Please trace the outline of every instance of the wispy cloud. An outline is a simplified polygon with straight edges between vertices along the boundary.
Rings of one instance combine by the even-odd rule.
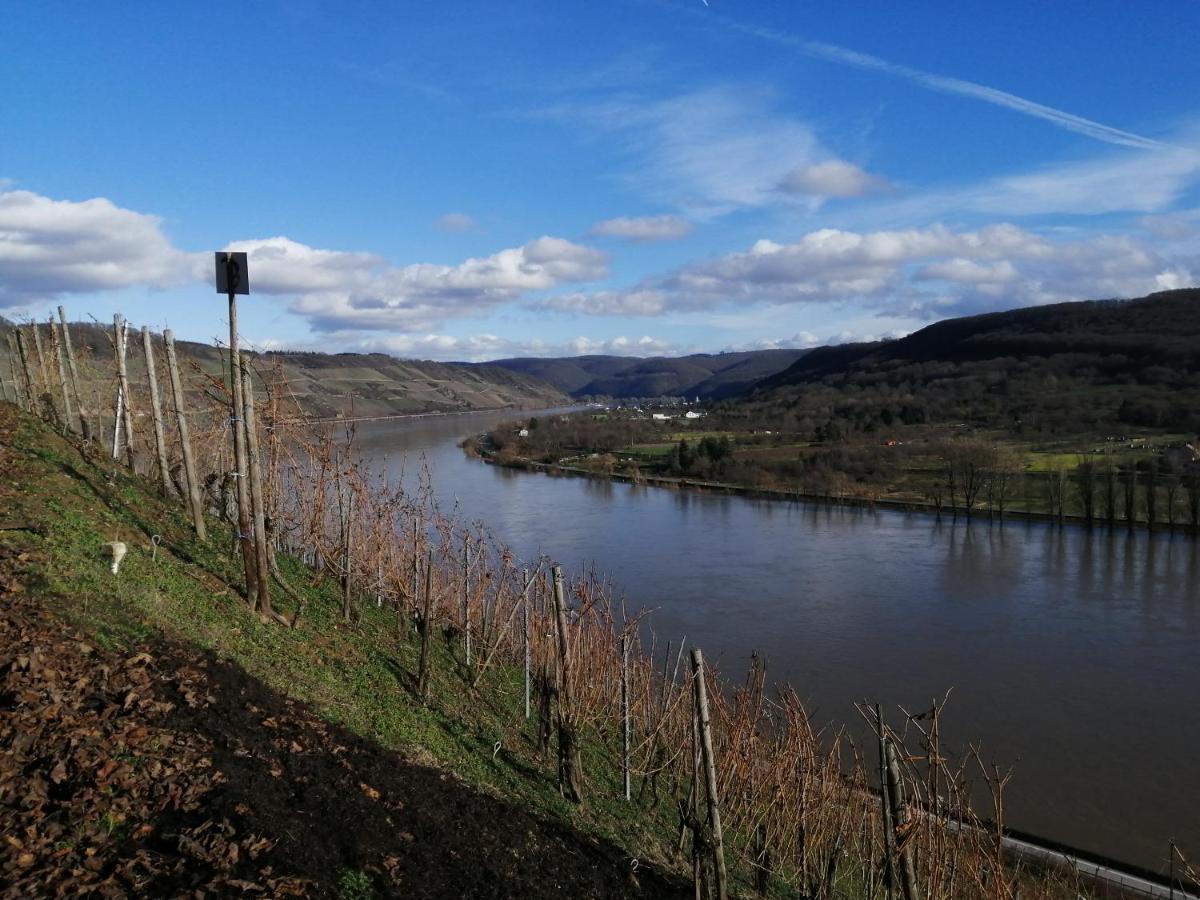
[[[633,164],[626,178],[634,186],[657,201],[686,211],[691,220],[706,220],[736,210],[790,203],[817,209],[825,197],[812,193],[790,196],[779,188],[790,174],[830,162],[841,163],[806,122],[779,113],[773,107],[774,93],[762,89],[725,85],[662,99],[626,95],[591,104],[569,104],[538,111],[536,115],[561,119],[620,136]]]
[[[424,334],[364,337],[348,334],[343,344],[346,349],[364,352],[382,352],[401,356],[448,361],[480,362],[509,357],[554,357],[593,354],[624,356],[671,356],[694,351],[692,347],[682,347],[669,340],[652,336],[601,338],[582,336],[560,341],[547,341],[535,339],[514,339],[487,333],[463,336],[434,333]]]
[[[691,223],[677,216],[667,215],[640,217],[619,217],[598,222],[589,232],[594,236],[618,237],[637,242],[649,242],[681,239],[695,230]]]
[[[705,20],[750,36],[792,49],[812,58],[861,69],[879,72],[940,93],[966,97],[1008,109],[1021,114],[1046,121],[1060,128],[1111,144],[1146,149],[1160,149],[1166,146],[1163,142],[1102,123],[1016,95],[1000,89],[963,79],[935,74],[833,44],[807,40],[783,31],[751,25],[704,10]]]
[[[1103,215],[1115,213],[1160,213],[1171,210],[1200,180],[1200,151],[1184,145],[1151,150],[1127,151],[1105,151],[1100,157],[1049,164],[1026,171],[989,177],[979,182],[924,191],[904,196],[889,196],[854,211],[855,218],[835,212],[825,218],[831,224],[854,223],[866,216],[878,226],[934,221],[973,213],[996,217],[1064,215]],[[1197,136],[1190,132],[1183,143],[1194,144]]]
[[[434,223],[434,227],[443,231],[457,233],[469,232],[476,228],[476,221],[470,216],[463,213],[452,212],[440,216]]]

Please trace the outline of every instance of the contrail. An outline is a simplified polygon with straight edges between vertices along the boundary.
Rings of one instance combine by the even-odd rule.
[[[934,74],[835,45],[805,40],[780,31],[747,25],[720,15],[710,13],[705,15],[705,21],[719,23],[748,35],[794,49],[809,57],[848,66],[885,73],[937,92],[968,97],[1044,120],[1070,131],[1112,144],[1147,149],[1165,149],[1169,144],[1119,129],[994,88],[966,80]]]

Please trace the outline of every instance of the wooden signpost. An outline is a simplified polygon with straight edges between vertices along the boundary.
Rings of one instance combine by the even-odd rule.
[[[265,562],[260,566],[254,523],[259,517],[252,512],[251,493],[248,481],[251,471],[247,446],[245,388],[240,350],[237,313],[237,295],[249,295],[247,253],[219,251],[215,253],[215,279],[217,292],[227,294],[229,307],[231,393],[231,423],[237,486],[237,539],[242,554],[248,602],[269,616],[271,608],[269,579],[259,576],[266,568]]]

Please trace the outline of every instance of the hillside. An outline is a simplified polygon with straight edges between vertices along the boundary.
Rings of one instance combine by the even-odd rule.
[[[422,412],[468,411],[484,409],[545,407],[566,401],[565,392],[527,374],[491,365],[404,360],[383,354],[270,352],[254,355],[257,369],[266,376],[278,363],[299,405],[309,416],[330,417],[339,415],[374,416]],[[112,352],[108,336],[100,326],[90,323],[73,323],[70,327],[75,348],[108,365]],[[209,375],[219,376],[228,363],[228,356],[213,345],[177,340],[180,353]],[[129,363],[131,372],[142,372],[140,336],[131,332]],[[9,381],[8,343],[0,341],[0,380]]]
[[[420,639],[368,602],[352,627],[341,620],[338,586],[280,554],[282,569],[305,602],[304,616],[290,629],[255,616],[242,599],[226,536],[197,541],[176,503],[164,500],[149,481],[113,468],[5,402],[0,407],[0,669],[0,884],[0,896],[304,896],[364,900],[371,897],[690,897],[669,858],[670,823],[603,798],[618,794],[612,776],[593,778],[598,797],[583,810],[560,798],[530,725],[520,714],[513,673],[498,668],[469,689],[448,640],[433,642],[434,671],[428,703],[414,694]],[[117,575],[110,573],[106,543],[116,539],[130,548]],[[643,862],[633,873],[627,860],[635,852]]]
[[[900,340],[818,348],[754,387],[754,404],[794,410],[799,416],[841,418],[859,427],[886,425],[897,419],[906,424],[960,420],[983,426],[1009,428],[1021,433],[1111,430],[1126,426],[1196,433],[1200,428],[1200,288],[1152,294],[1146,298],[1065,303],[941,321]]]
[[[518,358],[495,360],[490,365],[533,376],[575,397],[602,395],[620,398],[667,396],[698,396],[709,401],[738,395],[761,380],[779,372],[806,354],[806,350],[763,350],[714,354],[698,354],[682,357],[659,357],[647,358],[604,356],[587,356],[560,358]]]

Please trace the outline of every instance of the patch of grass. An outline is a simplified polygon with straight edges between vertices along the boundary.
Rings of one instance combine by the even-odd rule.
[[[621,452],[631,455],[647,458],[655,458],[664,457],[670,454],[672,448],[677,445],[677,442],[668,443],[638,444],[634,445],[626,451]]]
[[[371,900],[376,896],[371,878],[367,873],[360,870],[353,870],[347,869],[340,873],[337,887],[339,900]]]

